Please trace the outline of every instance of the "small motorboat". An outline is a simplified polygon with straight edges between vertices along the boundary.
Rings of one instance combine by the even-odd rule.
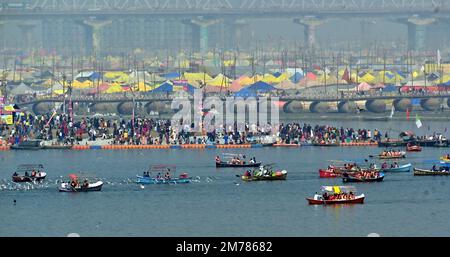
[[[322,194],[317,194],[317,192],[313,198],[306,198],[306,199],[310,205],[325,205],[346,204],[363,204],[365,199],[365,195],[363,194],[357,195],[356,188],[351,186],[322,186]]]
[[[444,162],[442,162],[438,165],[432,165],[434,166],[430,169],[424,169],[414,168],[414,176],[443,176],[450,175],[450,163]]]
[[[401,165],[397,167],[393,167],[383,168],[382,166],[381,171],[381,172],[385,173],[390,172],[410,172],[412,167],[412,165],[410,162],[409,164]]]
[[[382,173],[375,172],[375,175],[372,177],[366,177],[362,176],[362,173],[359,173],[353,176],[347,174],[343,174],[342,179],[344,183],[350,183],[369,182],[382,182],[386,174]]]
[[[42,164],[34,165],[36,164],[28,164],[24,165],[19,165],[17,169],[12,176],[12,181],[17,183],[26,182],[39,182],[43,181],[46,177],[46,172],[43,172],[44,168]],[[25,175],[20,175],[22,173]]]
[[[256,162],[256,158],[254,157],[249,160],[251,161],[245,161],[246,157],[245,155],[235,154],[223,154],[222,158],[218,156],[216,156],[215,160],[216,168],[240,168],[259,167],[261,164],[261,162]],[[224,159],[228,159],[226,161],[222,160]]]
[[[186,184],[191,183],[192,179],[187,173],[183,173],[177,177],[176,175],[176,166],[172,165],[156,165],[150,167],[149,171],[144,172],[143,176],[137,176],[136,183],[142,185],[161,184]],[[154,174],[158,174],[155,177]]]
[[[64,182],[60,184],[59,188],[59,192],[73,192],[71,193],[78,192],[102,191],[101,190],[103,185],[103,182],[97,179],[93,178],[88,178],[87,176],[83,175],[69,174],[70,182]],[[80,179],[78,178],[83,178],[83,183],[79,183]],[[95,181],[96,182],[91,182],[91,181]]]
[[[288,171],[284,170],[278,170],[274,171],[271,165],[261,165],[260,168],[253,171],[246,171],[244,175],[241,176],[241,180],[249,182],[250,181],[261,181],[268,180],[266,181],[282,180],[286,180]]]
[[[406,151],[409,152],[420,152],[422,151],[422,147],[418,146],[419,145],[414,145],[408,144],[406,148]]]

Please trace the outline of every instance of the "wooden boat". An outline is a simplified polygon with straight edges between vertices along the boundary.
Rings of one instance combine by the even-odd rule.
[[[10,146],[10,149],[17,150],[38,150],[43,149],[42,140],[28,140],[26,141],[20,142],[19,144]]]
[[[450,175],[450,171],[448,170],[436,171],[428,170],[424,169],[414,168],[414,176],[443,176]]]
[[[157,184],[184,184],[191,183],[192,179],[187,173],[183,173],[178,177],[175,175],[176,171],[176,165],[154,165],[153,167],[152,165],[146,173],[145,171],[143,176],[137,176],[136,184],[141,184],[148,185]],[[154,174],[158,174],[155,177]]]
[[[409,172],[411,171],[412,165],[411,163],[403,165],[402,165],[396,168],[389,168],[383,169],[382,167],[381,171],[384,173],[389,172]]]
[[[43,165],[41,164],[36,165],[34,164],[28,164],[24,165],[19,165],[16,171],[12,176],[12,181],[17,183],[26,182],[40,182],[45,179],[47,174],[43,171],[44,169]],[[20,173],[24,173],[24,175],[20,175]]]
[[[346,186],[323,186],[322,189],[323,194],[321,195],[316,194],[313,198],[306,198],[306,199],[310,205],[325,205],[346,204],[363,204],[365,199],[365,194],[356,195],[356,187]],[[347,198],[339,199],[333,199],[333,196],[339,195],[344,194],[350,197]]]
[[[351,174],[355,174],[359,172],[360,171],[345,170],[347,169],[335,167],[337,168],[322,170],[324,169],[320,169],[319,172],[319,177],[322,178],[338,178],[342,177],[342,174],[346,173]]]
[[[256,158],[251,158],[255,161],[254,162],[248,161],[246,161],[246,155],[240,154],[236,154],[224,153],[221,158],[217,155],[215,160],[216,168],[240,168],[259,167],[261,164],[261,162],[256,162]],[[239,161],[239,162],[232,163],[234,159]],[[222,160],[224,159],[228,160],[226,161]]]
[[[407,145],[408,143],[404,141],[387,141],[381,142],[381,140],[378,144],[379,147],[384,147],[388,148],[393,147],[403,147]]]
[[[261,162],[251,163],[243,162],[245,163],[239,164],[233,164],[226,162],[220,161],[222,162],[216,162],[216,168],[240,168],[255,167],[259,167],[261,164]]]
[[[383,173],[379,173],[379,174],[377,177],[373,178],[367,178],[352,176],[345,174],[343,175],[342,179],[344,183],[357,183],[361,182],[365,183],[372,182],[382,182],[385,176],[385,174]]]
[[[398,153],[397,153],[393,155],[384,155],[380,154],[379,157],[381,159],[397,159],[406,158],[406,153],[404,152],[400,152]]]
[[[172,178],[168,179],[147,177],[139,176],[137,176],[137,180],[136,183],[141,184],[147,185],[152,184],[186,184],[191,182],[192,180],[192,178]]]
[[[422,147],[421,147],[417,145],[409,145],[408,143],[406,150],[408,152],[420,152],[422,151]]]
[[[64,182],[60,184],[59,188],[59,192],[72,192],[70,193],[80,192],[101,191],[103,184],[103,182],[97,179],[93,178],[89,178],[85,175],[81,174],[80,175],[74,174],[69,174],[70,182]],[[82,183],[79,182],[81,177],[82,179]],[[95,181],[96,182],[91,182],[91,181]]]
[[[262,181],[266,180],[267,181],[282,180],[286,180],[287,176],[287,171],[283,170],[284,171],[278,171],[271,174],[273,175],[264,175],[246,176],[244,175],[241,177],[243,181],[248,181],[246,182],[253,181]]]

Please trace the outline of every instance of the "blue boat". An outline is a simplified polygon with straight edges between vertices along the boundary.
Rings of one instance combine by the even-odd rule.
[[[191,183],[192,179],[187,173],[183,173],[179,176],[175,176],[176,170],[176,166],[172,165],[156,165],[150,167],[149,171],[144,172],[143,176],[137,176],[136,183],[142,185],[161,184],[184,184]],[[155,177],[154,174],[158,174]]]
[[[402,165],[398,167],[394,168],[391,168],[381,169],[381,172],[410,172],[412,168],[412,164],[410,163],[408,164]]]
[[[137,176],[137,180],[136,183],[145,185],[156,184],[185,184],[190,183],[192,179],[190,178],[179,178],[165,179],[161,179],[153,178],[149,177]]]

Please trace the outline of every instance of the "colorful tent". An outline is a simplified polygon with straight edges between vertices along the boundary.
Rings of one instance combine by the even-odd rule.
[[[222,74],[223,73],[220,73],[213,79],[206,82],[207,86],[222,87],[230,87],[228,86],[232,83],[231,79],[230,79]]]
[[[108,94],[115,93],[120,93],[125,91],[119,84],[115,83],[111,85],[111,86],[104,92]]]
[[[276,90],[276,88],[269,84],[261,81],[259,81],[247,87],[242,89],[236,93],[235,92],[235,96],[240,97],[246,97],[257,96],[259,92],[260,93],[266,93],[271,91]]]
[[[365,82],[360,83],[357,87],[357,91],[370,91],[368,90],[372,89],[371,85]]]
[[[189,81],[189,83],[193,82],[204,81],[209,81],[213,78],[206,73],[190,73],[186,72],[183,74],[183,78]]]

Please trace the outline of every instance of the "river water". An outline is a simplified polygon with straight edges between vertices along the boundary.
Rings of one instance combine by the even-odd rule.
[[[311,196],[324,185],[342,185],[341,179],[319,179],[318,169],[326,167],[329,160],[363,159],[379,153],[381,149],[376,147],[360,148],[325,148],[305,146],[297,148],[212,149],[198,150],[156,150],[110,151],[105,150],[75,151],[50,150],[44,151],[14,151],[0,152],[0,236],[65,236],[70,233],[77,233],[83,236],[366,236],[371,233],[377,233],[383,236],[450,236],[450,177],[414,177],[412,173],[388,174],[382,183],[356,184],[358,192],[366,195],[366,204],[350,206],[309,206],[304,198]],[[224,153],[244,153],[288,171],[288,180],[282,181],[244,183],[237,176],[244,171],[240,169],[215,169],[214,156]],[[195,178],[194,183],[183,185],[148,185],[143,188],[133,183],[136,176],[153,164],[175,164],[179,172],[187,172]],[[58,192],[56,182],[74,172],[83,172],[96,175],[105,182],[102,192],[70,194]],[[32,186],[22,184],[17,191],[9,179],[18,164],[42,163],[48,174],[45,184]],[[446,153],[447,149],[427,148],[421,153],[410,153],[406,161],[424,169],[431,165],[422,161],[435,159]],[[359,128],[367,127],[382,129],[390,125],[397,130],[414,129],[414,122],[399,122],[395,124],[342,121],[333,124]],[[419,132],[438,130],[445,128],[445,123],[429,121]]]

